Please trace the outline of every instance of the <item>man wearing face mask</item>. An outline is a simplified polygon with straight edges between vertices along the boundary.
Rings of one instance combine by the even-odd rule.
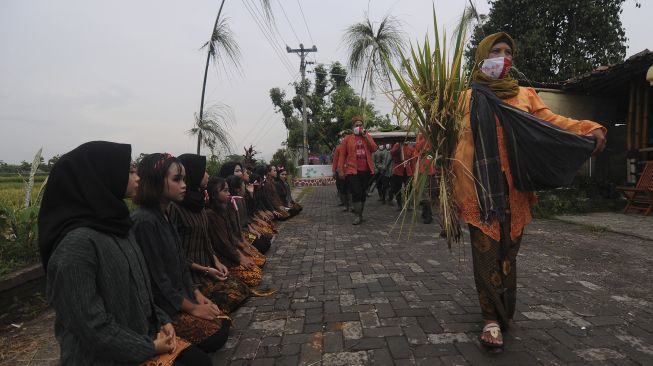
[[[366,190],[372,175],[374,174],[373,152],[378,148],[372,137],[364,131],[363,121],[361,117],[357,116],[352,119],[353,129],[353,134],[345,137],[342,143],[343,149],[339,155],[338,174],[345,177],[347,188],[352,197],[352,204],[354,208],[355,219],[351,224],[356,225],[362,224],[363,219],[363,214],[366,196]]]
[[[515,134],[503,133],[515,127],[514,121],[533,121],[532,129],[540,128],[551,136],[561,129],[573,134],[559,133],[570,137],[567,141],[585,140],[588,158],[592,148],[591,142],[577,136],[589,136],[595,140],[594,153],[602,151],[605,145],[606,129],[599,124],[588,120],[576,120],[555,114],[544,104],[534,89],[521,87],[509,74],[515,47],[513,39],[507,33],[501,32],[488,36],[479,43],[475,57],[478,68],[472,75],[472,89],[466,92],[464,113],[461,123],[461,133],[454,159],[453,171],[455,175],[454,197],[459,208],[461,219],[469,224],[475,283],[482,315],[485,323],[479,342],[490,349],[502,349],[504,340],[501,332],[506,330],[515,312],[516,296],[516,261],[524,226],[531,221],[530,204],[536,201],[535,193],[515,188],[515,183],[523,185],[530,178],[523,175],[521,166],[515,165]],[[538,166],[525,166],[533,172],[549,169],[550,161],[545,159]],[[539,144],[530,155],[536,157],[548,154]],[[520,148],[527,149],[532,145],[522,144]],[[513,171],[512,166],[520,167],[520,171]],[[530,156],[518,156],[521,160]],[[525,116],[519,110],[530,114]]]

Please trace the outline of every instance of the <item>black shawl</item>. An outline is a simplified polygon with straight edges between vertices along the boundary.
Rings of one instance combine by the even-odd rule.
[[[205,193],[205,189],[201,188],[200,185],[206,171],[206,158],[207,157],[195,154],[183,154],[178,157],[185,168],[187,191],[183,201],[179,204],[195,213],[201,212],[205,205],[205,201],[206,197]]]
[[[488,87],[472,82],[472,93],[470,111],[470,124],[473,135],[475,156],[474,171],[476,190],[479,202],[481,221],[488,224],[494,214],[501,224],[505,221],[505,213],[507,205],[507,189],[506,182],[501,170],[495,116],[503,128],[504,136],[514,187],[521,191],[534,191],[570,185],[580,166],[591,156],[594,149],[594,139],[587,137],[573,134],[506,103],[498,97]]]
[[[100,141],[94,141],[83,144],[62,156],[52,168],[46,185],[38,219],[39,246],[43,267],[47,268],[48,260],[58,244],[69,231],[80,227],[87,227],[104,233],[126,238],[131,225],[128,208],[123,200],[128,183],[131,159],[131,145]]]

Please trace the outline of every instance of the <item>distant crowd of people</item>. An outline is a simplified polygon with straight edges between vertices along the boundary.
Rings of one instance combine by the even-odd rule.
[[[131,162],[131,145],[99,141],[84,144],[62,156],[52,169],[45,191],[39,216],[39,242],[42,261],[47,273],[47,296],[56,313],[55,334],[60,345],[61,363],[65,365],[106,365],[129,364],[156,365],[212,365],[209,353],[219,350],[228,339],[232,313],[250,296],[269,296],[274,291],[257,289],[262,280],[266,256],[276,232],[274,220],[287,220],[303,210],[293,199],[285,168],[268,165],[248,167],[236,162],[225,163],[216,177],[208,177],[205,156],[185,154],[178,157],[161,153],[147,155],[137,166]],[[131,215],[124,198],[130,198],[138,207]]]
[[[421,215],[422,220],[426,225],[433,221],[432,208],[436,194],[436,169],[430,158],[422,153],[428,146],[422,135],[418,135],[415,142],[397,142],[393,144],[377,144],[370,134],[365,131],[361,117],[354,117],[352,121],[352,130],[342,131],[338,146],[334,150],[332,157],[332,171],[335,177],[340,206],[344,206],[344,211],[351,211],[355,214],[352,224],[359,225],[364,222],[363,215],[368,192],[376,188],[379,197],[379,201],[383,204],[392,204],[395,200],[399,211],[403,208],[403,200],[405,189],[417,171],[421,174],[425,174],[426,184],[420,199]]]

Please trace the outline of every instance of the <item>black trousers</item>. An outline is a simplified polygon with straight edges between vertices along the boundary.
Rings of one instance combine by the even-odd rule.
[[[390,180],[390,178],[385,176],[383,173],[381,173],[376,175],[376,188],[380,199],[381,198],[385,198],[388,191]]]
[[[208,353],[212,353],[218,350],[227,342],[229,334],[230,325],[230,321],[223,321],[221,329],[198,344],[197,345],[201,350]]]
[[[347,192],[347,187],[346,180],[341,178],[337,172],[336,173],[336,184],[337,192],[340,194],[346,194]]]
[[[395,196],[400,193],[402,188],[407,182],[409,177],[405,174],[400,176],[398,175],[393,175],[390,179],[390,191],[389,198],[391,199]]]
[[[253,241],[252,244],[260,253],[264,254],[270,249],[271,245],[271,240],[269,237],[261,236]]]
[[[173,362],[173,366],[212,366],[213,364],[211,358],[197,346],[191,345],[180,353]]]
[[[346,176],[347,189],[352,195],[352,202],[365,202],[366,197],[366,193],[369,182],[371,178],[371,173],[368,171],[358,171],[357,174],[351,174]]]

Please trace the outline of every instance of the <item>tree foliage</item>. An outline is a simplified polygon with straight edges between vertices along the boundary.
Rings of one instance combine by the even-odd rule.
[[[290,175],[296,175],[296,167],[287,149],[283,148],[277,150],[272,157],[270,164],[277,166],[284,167]]]
[[[281,114],[284,124],[288,130],[288,136],[287,147],[294,148],[302,144],[303,139],[302,120],[302,105],[301,96],[302,90],[306,90],[308,125],[308,138],[312,153],[330,153],[337,144],[338,134],[342,130],[351,128],[351,120],[354,116],[364,114],[367,127],[379,126],[386,128],[390,126],[389,117],[379,115],[372,104],[366,103],[365,112],[361,114],[360,99],[347,80],[347,71],[339,62],[335,62],[328,68],[322,64],[316,65],[313,72],[314,76],[313,82],[307,78],[304,83],[294,82],[295,96],[289,97],[285,91],[279,88],[271,88],[270,97],[276,112]]]
[[[363,76],[363,87],[367,86],[373,91],[378,80],[382,84],[391,84],[390,72],[384,58],[392,60],[398,59],[405,43],[400,20],[387,14],[375,28],[368,17],[362,22],[351,25],[347,28],[343,37],[343,41],[347,46],[349,54],[348,62],[351,70]]]
[[[514,66],[519,72],[519,79],[543,82],[558,82],[592,70],[598,66],[622,62],[625,56],[627,39],[620,18],[623,3],[627,0],[581,0],[559,1],[524,0],[490,0],[491,9],[485,21],[476,26],[465,56],[470,66],[473,62],[476,46],[486,36],[499,31],[505,31],[516,40],[516,52],[513,60]]]

